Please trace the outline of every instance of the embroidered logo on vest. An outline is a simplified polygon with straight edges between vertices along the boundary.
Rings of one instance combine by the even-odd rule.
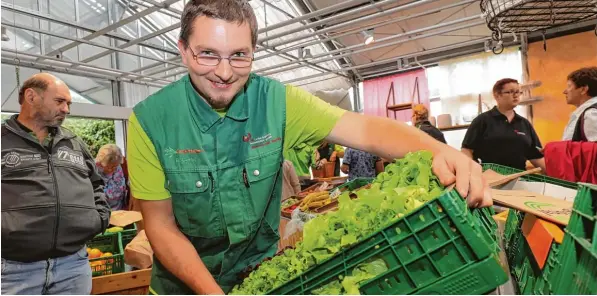
[[[249,142],[251,146],[251,149],[255,149],[269,145],[276,142],[280,141],[282,139],[279,137],[272,139],[274,137],[269,133],[263,136],[252,139],[250,137],[251,137],[249,132],[248,136],[249,136],[249,140],[245,141],[245,136],[243,137],[243,141],[247,142]]]

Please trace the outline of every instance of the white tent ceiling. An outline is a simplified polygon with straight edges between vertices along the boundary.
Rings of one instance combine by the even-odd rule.
[[[426,65],[455,55],[483,50],[483,42],[491,36],[481,15],[479,0],[250,0],[257,17],[260,29],[254,72],[305,88],[312,92],[341,90],[345,92],[354,82],[398,70],[398,59],[410,65]],[[112,100],[111,81],[122,81],[128,86],[135,85],[146,89],[129,92],[145,95],[181,77],[187,71],[180,62],[176,46],[180,16],[185,0],[2,0],[2,26],[7,29],[8,41],[2,41],[2,63],[51,71],[71,76],[65,78],[73,88],[99,102],[109,104]],[[374,29],[375,42],[365,46],[361,30]],[[144,98],[124,98],[125,106],[129,107]],[[310,51],[311,56],[299,57],[301,48]]]

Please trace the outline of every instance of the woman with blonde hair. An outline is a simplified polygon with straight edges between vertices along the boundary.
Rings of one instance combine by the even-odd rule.
[[[429,112],[425,105],[419,104],[413,107],[412,122],[414,126],[426,133],[437,140],[441,142],[447,144],[443,133],[429,122]]]
[[[121,149],[116,144],[106,144],[100,148],[96,157],[96,166],[105,183],[104,191],[109,204],[113,210],[124,210],[127,203],[126,199],[128,190],[126,179],[122,168],[123,156]]]

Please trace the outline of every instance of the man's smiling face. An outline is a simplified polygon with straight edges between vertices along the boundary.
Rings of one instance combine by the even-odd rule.
[[[247,81],[251,70],[251,62],[245,67],[232,67],[227,57],[239,60],[253,58],[254,48],[252,44],[251,29],[247,21],[240,24],[219,19],[212,18],[205,16],[201,16],[194,19],[192,32],[188,39],[188,45],[179,40],[179,49],[181,53],[183,63],[187,66],[191,80],[202,97],[215,109],[227,108],[235,96],[243,87]],[[205,65],[202,60],[212,60],[218,57],[223,57],[217,65],[213,66]]]

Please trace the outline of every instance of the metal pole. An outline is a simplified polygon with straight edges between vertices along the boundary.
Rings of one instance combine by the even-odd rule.
[[[2,22],[1,25],[8,26],[30,31],[41,33],[47,35],[65,39],[70,40],[81,43],[99,47],[111,50],[128,54],[148,59],[179,66],[184,67],[183,63],[176,63],[167,61],[147,55],[140,54],[115,47],[95,42],[73,37],[57,34],[50,32],[42,30],[10,23]],[[38,58],[38,61],[42,60],[46,58],[46,56],[41,56],[43,57]]]
[[[169,80],[133,73],[111,68],[107,68],[86,64],[80,62],[68,61],[52,57],[45,57],[49,60],[54,61],[60,63],[66,63],[68,64],[80,66],[82,68],[89,68],[91,69],[105,71],[104,73],[107,75],[122,74],[126,74],[138,77],[138,79],[149,79],[153,81],[163,81],[167,83],[173,82]],[[26,56],[33,58],[33,59],[46,56],[41,55],[23,52],[18,52],[14,50],[10,49],[2,49],[2,56],[7,55],[10,57],[17,58],[17,54],[20,60],[21,59]]]
[[[86,70],[80,70],[62,67],[58,66],[48,65],[41,62],[37,62],[33,60],[29,61],[23,60],[22,59],[18,62],[13,58],[8,58],[3,55],[1,59],[2,64],[15,65],[15,66],[28,67],[37,69],[73,75],[78,75],[90,78],[94,78],[108,80],[114,80],[128,82],[141,85],[149,85],[157,87],[162,87],[167,84],[161,84],[150,82],[140,82],[136,80],[121,78],[115,78],[114,76],[108,75],[98,74],[94,72]]]
[[[301,59],[300,59],[293,55],[286,53],[280,53],[278,56],[287,60],[290,61],[298,62],[302,64],[303,62],[305,65],[305,67],[310,68],[317,71],[324,72],[328,72],[331,70],[327,68]],[[269,51],[275,51],[275,49],[272,49],[267,46],[263,44],[259,44],[264,47]],[[348,77],[342,74],[337,74],[337,73],[334,75],[340,76],[345,78],[349,78]]]
[[[6,2],[2,2],[1,5],[3,10],[11,11],[28,16],[37,18],[55,23],[66,26],[72,27],[81,30],[89,32],[94,32],[97,30],[90,27],[75,23],[71,21],[58,18],[38,12],[23,8],[18,7]],[[179,52],[170,50],[151,43],[142,42],[140,45],[157,50],[165,52],[171,54],[176,54]],[[129,42],[132,40],[117,33],[107,32],[104,36],[116,39],[120,41]]]
[[[396,61],[402,58],[409,58],[414,57],[423,53],[428,54],[439,52],[456,48],[471,45],[477,44],[486,40],[491,37],[483,38],[460,43],[447,46],[440,47],[429,50],[409,54],[397,57],[394,57],[374,62],[351,67],[340,68],[336,70],[331,70],[334,72],[341,72],[350,70],[363,68],[372,66]],[[285,84],[289,84],[300,81],[319,77],[322,74],[316,74],[281,82]]]
[[[359,82],[355,80],[353,83],[353,97],[354,111],[360,113],[362,109],[360,105],[360,99]]]
[[[139,72],[152,68],[159,66],[163,63],[166,63],[163,61],[155,63],[154,63],[129,71],[132,72]],[[172,61],[179,60],[180,58],[179,54],[175,56],[167,59],[164,61]]]
[[[367,27],[369,28],[374,26],[377,27],[385,26],[391,24],[423,16],[436,13],[441,11],[455,7],[472,3],[478,0],[467,0],[465,1],[459,2],[423,12],[403,17],[382,22],[377,24],[373,24]],[[277,49],[278,52],[285,52],[303,47],[314,45],[319,43],[333,40],[341,37],[360,32],[364,28],[358,28],[340,34],[331,36],[327,38],[311,41],[313,42],[303,43],[281,49]],[[276,54],[268,54],[255,58],[255,60],[259,60],[270,57]],[[261,49],[256,51],[259,52]]]
[[[447,29],[429,34],[425,34],[417,36],[411,37],[414,34],[443,27],[468,21],[475,19],[479,19],[479,15],[468,17],[445,23],[435,25],[395,35],[380,39],[376,42],[383,42],[408,36],[410,38],[373,46],[368,46],[364,44],[359,44],[317,55],[312,58],[311,62],[315,63],[319,63],[341,58],[355,54],[377,49],[391,46],[429,37],[438,35],[457,30],[468,28],[479,25],[484,24],[484,21],[479,21],[468,24],[465,25]],[[263,75],[269,75],[299,68],[296,66],[285,68],[280,68],[283,67],[293,65],[293,62],[287,62],[255,71]],[[346,53],[337,55],[332,54],[344,52],[350,51]],[[325,57],[322,59],[316,59],[321,57]],[[275,71],[266,72],[269,70],[273,70]]]
[[[318,30],[314,33],[303,35],[289,39],[276,43],[270,45],[276,47],[283,45],[289,44],[298,41],[317,35],[337,30],[344,27],[360,23],[360,22],[379,17],[379,12],[377,13],[362,17],[324,28],[325,29]],[[409,3],[389,10],[383,13],[390,11],[397,12],[406,9],[413,8],[420,5],[433,2],[439,0],[419,0],[421,1],[413,2]]]
[[[155,6],[151,8],[146,9],[137,14],[132,15],[115,23],[113,23],[107,26],[84,37],[79,41],[75,41],[60,48],[49,53],[48,56],[52,56],[58,53],[63,52],[76,46],[83,43],[81,40],[90,40],[103,35],[106,33],[118,28],[133,21],[157,11],[163,7],[166,7],[180,0],[164,0],[160,6]],[[43,58],[37,59],[42,60]]]
[[[161,3],[156,1],[148,0],[138,1],[140,0],[129,0],[132,2],[139,5],[146,7],[152,7],[149,5],[158,6],[162,4]],[[161,12],[169,16],[177,18],[180,18],[182,11],[178,10],[169,6],[162,9],[172,13]],[[147,4],[145,3],[149,3],[150,5]]]
[[[472,49],[466,51],[445,55],[440,57],[432,58],[423,61],[419,61],[423,67],[428,67],[436,64],[438,60],[442,60],[469,54],[476,53],[480,51],[479,49]],[[388,75],[409,71],[419,67],[415,67],[413,68],[403,69],[399,70],[397,69],[381,72],[369,74],[364,76],[364,79],[368,79],[370,78]]]
[[[136,39],[130,41],[126,43],[117,47],[122,49],[138,44],[142,42],[163,34],[176,29],[180,27],[180,23],[176,23],[176,24],[166,27]],[[114,51],[110,50],[102,52],[83,60],[82,62],[87,63],[100,58],[104,56],[114,52]]]
[[[352,0],[350,1],[345,1],[341,3],[335,4],[319,10],[310,13],[304,14],[295,18],[266,27],[258,30],[258,34],[264,33],[270,31],[287,26],[291,24],[316,17],[325,14],[334,12],[345,8],[350,7],[364,3],[370,0]]]
[[[383,0],[385,1],[376,2],[373,4],[360,7],[359,8],[340,13],[330,17],[319,20],[320,21],[311,22],[304,26],[298,26],[293,29],[268,36],[258,41],[264,42],[282,37],[287,36],[291,34],[321,25],[325,25],[329,23],[334,20],[349,16],[353,16],[359,13],[373,9],[380,6],[391,4],[399,0]],[[359,21],[371,19],[373,17],[379,17],[396,12],[401,10],[396,10],[396,8],[392,8],[383,12],[379,12],[368,15],[364,17],[361,17],[351,21],[343,22],[339,25],[346,26],[352,24],[356,21]],[[409,6],[409,4],[397,7],[398,8],[402,7]],[[425,0],[423,1],[419,1],[414,3],[429,1],[430,0]]]

